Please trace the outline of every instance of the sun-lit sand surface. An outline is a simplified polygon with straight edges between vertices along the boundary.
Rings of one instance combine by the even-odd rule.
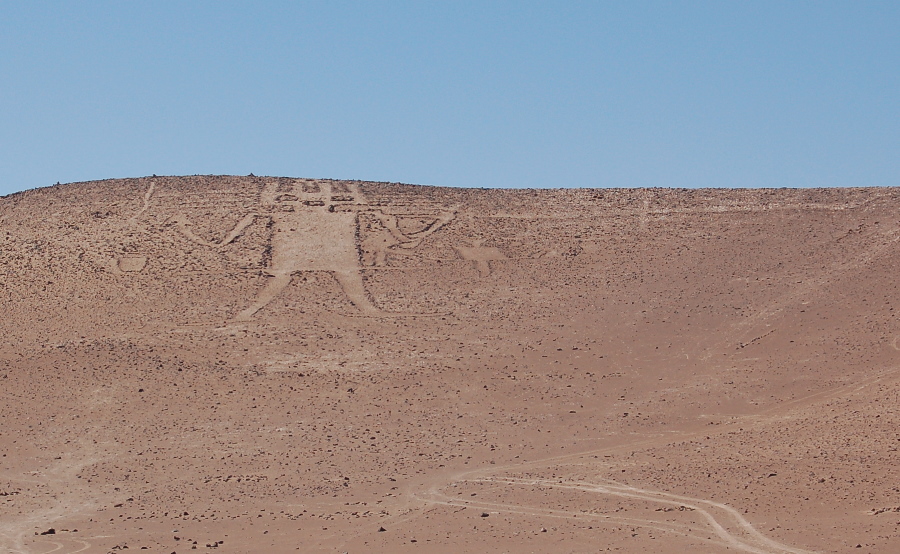
[[[465,190],[371,183],[252,177],[163,177],[72,184],[0,198],[0,553],[149,551],[284,552],[900,552],[900,326],[897,322],[900,252],[900,189],[734,190]]]

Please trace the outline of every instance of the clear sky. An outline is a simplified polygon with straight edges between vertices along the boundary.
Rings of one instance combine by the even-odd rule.
[[[784,187],[900,185],[900,2],[757,1],[671,2],[530,1],[293,2],[178,1],[126,2],[6,0],[0,4],[0,194],[62,182],[151,175],[246,174],[374,180],[470,187]]]

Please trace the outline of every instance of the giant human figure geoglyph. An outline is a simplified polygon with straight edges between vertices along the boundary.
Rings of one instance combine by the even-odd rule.
[[[270,263],[265,271],[268,276],[267,282],[249,305],[234,317],[238,321],[250,320],[277,297],[291,282],[296,273],[310,271],[325,271],[333,275],[349,299],[362,315],[375,316],[397,315],[384,312],[375,305],[365,287],[361,273],[363,257],[358,244],[360,214],[367,214],[377,220],[388,237],[372,257],[372,270],[383,263],[389,250],[416,248],[425,238],[451,221],[455,215],[455,210],[444,210],[430,218],[426,224],[414,232],[403,232],[398,224],[398,216],[386,213],[369,205],[359,189],[347,183],[330,181],[321,182],[295,181],[288,189],[276,183],[267,185],[261,195],[259,212],[250,214],[243,219],[218,244],[206,241],[192,232],[186,218],[180,215],[171,220],[187,238],[209,247],[222,248],[234,240],[259,216],[271,219]]]

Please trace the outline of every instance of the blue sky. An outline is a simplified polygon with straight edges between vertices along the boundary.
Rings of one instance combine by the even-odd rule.
[[[849,2],[525,2],[296,2],[53,2],[8,0],[0,4],[0,194],[62,182],[161,174],[246,174],[375,180],[472,187],[784,187],[900,185],[900,2]]]

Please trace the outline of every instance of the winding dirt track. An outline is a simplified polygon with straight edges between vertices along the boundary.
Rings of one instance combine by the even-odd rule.
[[[542,469],[559,471],[569,465],[592,465],[587,460],[618,451],[664,446],[675,441],[684,441],[709,432],[705,431],[647,439],[606,448],[518,464],[472,470],[455,475],[450,481],[434,485],[427,491],[410,493],[414,498],[425,503],[476,508],[522,514],[541,515],[558,518],[592,518],[611,523],[624,523],[682,535],[701,541],[705,535],[696,533],[697,523],[674,524],[652,519],[641,519],[604,514],[590,513],[585,510],[567,511],[531,505],[490,502],[449,495],[446,490],[463,483],[482,483],[489,486],[536,487],[574,490],[599,495],[637,499],[682,510],[688,509],[702,514],[721,546],[759,554],[785,553],[802,554],[814,551],[793,547],[771,539],[761,533],[735,509],[725,504],[706,499],[623,485],[609,479],[596,483],[558,479],[507,477],[501,475],[529,473],[540,473]],[[890,368],[849,385],[836,387],[787,402],[760,413],[730,421],[729,425],[789,419],[800,410],[822,404],[826,400],[860,394],[867,388],[887,380],[896,382],[898,368]],[[528,492],[523,492],[515,496],[528,498]]]

